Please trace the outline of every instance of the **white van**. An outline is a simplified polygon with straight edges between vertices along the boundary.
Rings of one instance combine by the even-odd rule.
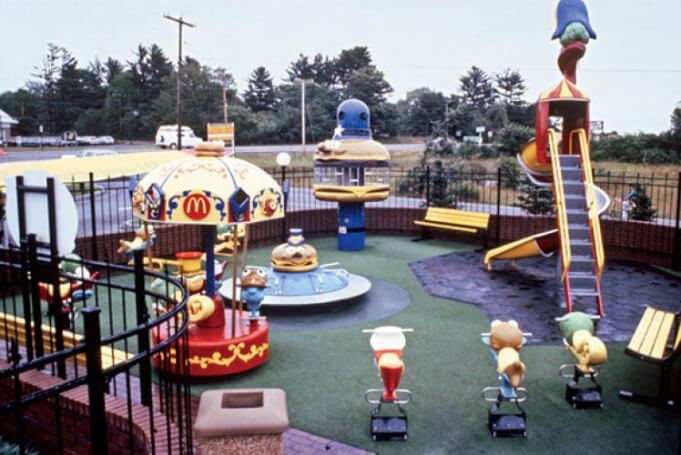
[[[172,149],[177,149],[177,125],[163,125],[158,128],[155,139],[155,144],[163,149],[169,148]],[[196,136],[194,132],[190,127],[182,126],[182,136],[181,140],[183,148],[192,148],[202,142],[202,139]]]

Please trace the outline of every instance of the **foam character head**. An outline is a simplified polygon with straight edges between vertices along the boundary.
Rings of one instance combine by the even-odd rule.
[[[590,23],[588,11],[586,5],[583,0],[559,0],[556,9],[556,28],[551,39],[556,39],[561,38],[570,24],[577,23],[581,24],[587,33],[587,36],[593,39],[598,38]]]
[[[574,346],[574,336],[577,331],[583,330],[592,335],[594,332],[594,325],[590,316],[581,312],[571,312],[558,319],[560,329],[563,336],[570,345]]]
[[[496,320],[491,323],[490,338],[490,347],[498,352],[504,348],[511,348],[515,350],[520,350],[523,344],[523,336],[522,332],[519,328],[517,322],[513,320],[503,321]]]

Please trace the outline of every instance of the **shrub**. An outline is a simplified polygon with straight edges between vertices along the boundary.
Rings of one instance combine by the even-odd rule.
[[[501,158],[499,165],[501,172],[501,182],[503,187],[508,188],[514,188],[518,185],[520,178],[520,173],[519,166],[516,159],[509,156],[505,156]]]
[[[511,123],[497,132],[496,138],[497,148],[499,156],[515,156],[520,150],[522,146],[534,136],[534,130],[526,126]]]
[[[537,186],[528,181],[520,184],[518,188],[519,194],[517,197],[518,201],[515,206],[523,208],[527,213],[535,215],[549,215],[555,212],[555,202],[553,193],[549,188]]]
[[[635,194],[630,198],[631,205],[628,211],[629,219],[640,221],[651,221],[655,219],[656,215],[656,209],[654,209],[651,198],[647,195],[646,188],[640,184],[636,184]]]

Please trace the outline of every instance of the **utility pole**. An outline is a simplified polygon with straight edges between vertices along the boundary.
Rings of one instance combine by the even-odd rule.
[[[227,93],[227,89],[226,85],[223,85],[223,105],[224,123],[228,123],[228,108]]]
[[[449,108],[448,104],[449,100],[446,96],[445,99],[445,110],[444,121],[445,133],[445,137],[448,141],[448,122]]]
[[[176,93],[176,109],[177,131],[177,149],[182,150],[182,122],[181,99],[182,71],[182,46],[183,42],[182,38],[183,26],[187,26],[193,28],[196,26],[185,21],[183,17],[177,18],[168,15],[164,15],[163,17],[174,22],[178,23],[179,37],[178,62]]]
[[[301,83],[301,130],[302,148],[302,152],[304,156],[306,152],[306,136],[305,101],[305,85],[306,79],[300,79]]]

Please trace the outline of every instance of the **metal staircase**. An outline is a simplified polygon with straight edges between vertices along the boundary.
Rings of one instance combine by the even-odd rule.
[[[572,311],[573,307],[586,308],[593,308],[594,301],[600,314],[602,310],[600,287],[600,282],[594,257],[593,233],[589,219],[589,205],[583,171],[581,166],[580,155],[559,155],[561,179],[555,181],[556,185],[562,181],[565,204],[558,204],[558,210],[565,209],[568,235],[561,236],[569,240],[570,260],[567,264],[567,274],[564,273],[565,300],[567,311]]]

